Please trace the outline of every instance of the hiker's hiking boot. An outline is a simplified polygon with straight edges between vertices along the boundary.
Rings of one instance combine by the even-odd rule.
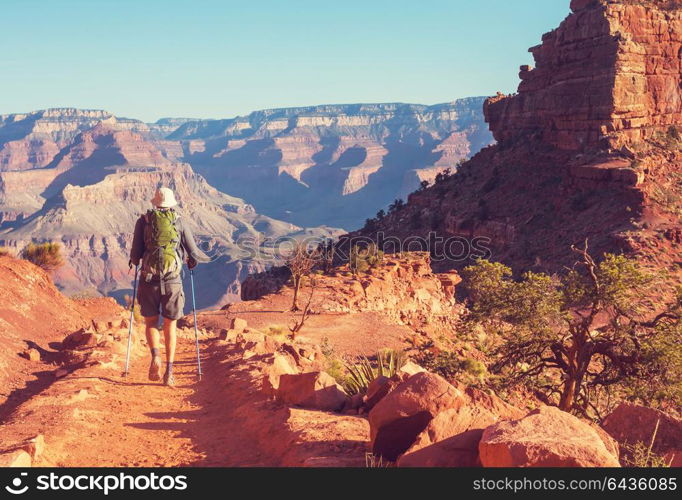
[[[168,366],[164,375],[163,382],[166,386],[173,387],[175,384],[172,367],[172,365]]]
[[[161,370],[162,366],[160,356],[153,356],[152,359],[149,370],[149,375],[148,373],[149,380],[154,381],[159,381],[161,378]]]

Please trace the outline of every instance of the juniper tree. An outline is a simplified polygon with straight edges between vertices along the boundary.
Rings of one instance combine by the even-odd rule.
[[[623,395],[635,395],[649,399],[654,396],[651,391],[646,395],[641,386],[655,379],[667,385],[666,397],[679,399],[682,376],[679,348],[682,338],[681,314],[682,294],[678,293],[675,302],[661,310],[652,299],[661,286],[661,274],[643,270],[634,260],[621,256],[607,254],[599,264],[589,255],[586,244],[584,249],[572,248],[579,256],[579,262],[562,278],[531,272],[525,273],[519,281],[513,281],[511,269],[501,264],[481,260],[464,270],[465,285],[470,294],[472,319],[499,335],[500,342],[494,353],[494,361],[489,369],[510,383],[529,382],[546,401],[557,405],[563,410],[586,414],[591,411],[598,412],[591,397],[596,389],[611,389],[617,387]]]

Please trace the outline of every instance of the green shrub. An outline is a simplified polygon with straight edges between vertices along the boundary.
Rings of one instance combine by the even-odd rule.
[[[651,468],[670,467],[672,463],[672,459],[666,460],[666,458],[653,452],[653,446],[655,442],[660,423],[660,419],[657,421],[649,446],[642,442],[638,442],[633,445],[624,447],[624,466],[628,467],[643,468]]]
[[[322,353],[325,357],[331,357],[334,355],[335,351],[334,347],[331,343],[328,337],[326,337],[326,336],[322,338],[321,345],[320,345]]]
[[[452,379],[463,374],[469,377],[464,377],[466,382],[473,382],[473,379],[484,379],[488,373],[486,365],[482,362],[474,359],[466,358],[462,358],[454,352],[446,351],[442,351],[436,354],[426,351],[420,357],[417,361],[425,368],[430,371],[438,374],[447,379]]]
[[[281,325],[269,325],[263,333],[266,335],[271,336],[280,336],[288,334],[288,329]]]
[[[59,243],[51,242],[47,242],[43,243],[31,243],[26,246],[21,253],[22,258],[38,266],[47,271],[52,271],[62,266],[64,263],[61,253],[61,246]]]
[[[362,357],[357,363],[345,365],[348,375],[344,382],[343,386],[346,393],[350,395],[361,394],[365,393],[369,385],[377,376],[376,372],[368,358]]]
[[[328,357],[325,362],[324,369],[325,372],[332,377],[343,387],[346,381],[346,374],[344,365],[338,358],[332,357]]]
[[[668,130],[667,133],[667,138],[671,141],[675,142],[679,142],[682,138],[682,135],[677,127],[671,125]]]
[[[398,211],[404,207],[405,206],[405,202],[401,199],[395,199],[394,202],[389,205],[389,213],[393,213]]]
[[[350,257],[349,266],[353,274],[367,272],[371,269],[378,268],[382,263],[384,256],[384,252],[378,249],[375,243],[371,243],[365,248],[361,248],[360,246],[356,245],[352,247]]]
[[[455,353],[447,351],[442,351],[434,355],[432,352],[426,352],[422,354],[418,361],[424,368],[441,376],[447,379],[453,378],[461,369],[461,363],[459,358]]]
[[[483,362],[477,360],[471,359],[464,359],[461,363],[461,369],[468,374],[475,377],[479,378],[483,378],[487,373],[487,368]]]

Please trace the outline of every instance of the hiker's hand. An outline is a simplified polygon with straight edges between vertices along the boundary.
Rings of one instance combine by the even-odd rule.
[[[189,258],[187,262],[187,264],[189,269],[193,269],[197,265],[197,261],[191,258]]]

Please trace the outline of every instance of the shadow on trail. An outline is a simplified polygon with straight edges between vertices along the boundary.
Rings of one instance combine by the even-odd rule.
[[[5,402],[0,405],[0,425],[4,424],[16,409],[25,402],[49,388],[55,380],[54,371],[49,370],[32,373],[37,378],[29,381],[22,387],[16,389],[9,393]]]
[[[193,391],[186,399],[196,409],[173,411],[159,411],[145,413],[145,417],[153,420],[144,422],[132,422],[124,425],[153,432],[176,432],[178,437],[190,439],[196,452],[202,458],[180,465],[191,466],[277,466],[277,461],[268,458],[258,450],[258,446],[245,428],[247,424],[246,419],[239,410],[244,403],[272,404],[254,391],[253,375],[240,363],[230,362],[231,352],[224,344],[220,345],[212,340],[202,340],[202,366],[204,374],[202,381],[198,381],[196,375],[196,359],[192,357],[176,361],[176,388],[188,388]]]
[[[95,380],[107,382],[115,385],[124,386],[158,386],[163,385],[159,382],[128,382],[123,376],[120,380],[116,380],[108,377],[94,376],[78,376],[74,377],[72,376],[69,380]]]
[[[51,350],[44,348],[35,342],[29,339],[23,339],[28,349],[36,349],[40,354],[40,359],[45,365],[54,367],[54,370],[50,369],[33,372],[34,380],[30,380],[22,387],[17,388],[13,390],[8,394],[6,399],[0,406],[0,425],[6,422],[15,409],[25,402],[46,390],[56,381],[55,372],[57,365],[63,358],[63,353],[57,350],[61,345],[61,343],[52,342],[47,345]]]
[[[147,421],[130,422],[124,425],[151,432],[172,433],[179,438],[191,439],[195,454],[201,457],[178,465],[206,467],[210,466],[231,467],[274,467],[283,465],[283,458],[289,452],[298,432],[290,428],[288,422],[291,416],[291,409],[266,397],[258,388],[262,382],[262,371],[255,369],[254,362],[267,355],[255,356],[246,361],[242,359],[238,351],[231,345],[211,339],[202,341],[202,364],[204,376],[202,381],[197,381],[195,359],[181,359],[175,376],[180,388],[189,388],[192,392],[183,398],[191,405],[177,411],[152,411],[144,413]],[[322,456],[327,449],[356,447],[357,442],[334,438],[304,444],[306,450],[313,446]],[[185,351],[181,356],[189,356],[191,352]]]

